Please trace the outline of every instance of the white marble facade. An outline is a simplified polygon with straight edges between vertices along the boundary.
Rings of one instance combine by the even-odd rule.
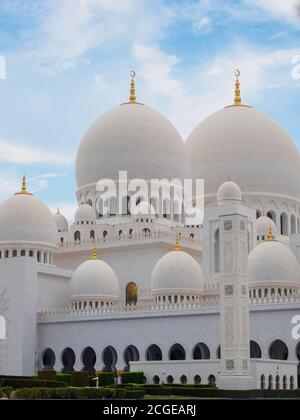
[[[24,178],[21,191],[0,205],[0,327],[0,374],[31,375],[38,369],[55,369],[60,371],[129,369],[144,370],[148,382],[222,383],[230,369],[235,377],[251,376],[251,387],[291,388],[297,386],[300,355],[300,343],[292,337],[292,318],[300,313],[300,159],[294,143],[278,124],[262,113],[250,107],[235,105],[223,109],[200,124],[185,143],[170,122],[157,112],[140,103],[130,101],[99,118],[86,133],[77,154],[76,169],[78,209],[71,224],[59,212],[53,216],[44,204],[28,192]],[[152,201],[148,213],[142,204],[140,214],[131,215],[126,208],[118,215],[119,202],[111,199],[109,214],[101,214],[96,184],[102,178],[117,179],[118,172],[128,170],[128,176],[142,178],[148,183],[153,178],[181,179],[188,174],[205,180],[205,215],[203,224],[186,225],[184,216],[177,214],[173,198],[160,206]],[[235,234],[230,234],[229,223],[236,227]]]

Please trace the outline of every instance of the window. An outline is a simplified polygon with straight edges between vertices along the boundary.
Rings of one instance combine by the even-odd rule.
[[[90,233],[90,239],[95,239],[95,231],[92,230]]]
[[[74,240],[76,241],[80,241],[81,239],[81,235],[79,231],[76,231],[74,235]]]
[[[126,305],[136,305],[138,300],[138,288],[136,283],[135,282],[131,282],[127,284],[126,289]]]

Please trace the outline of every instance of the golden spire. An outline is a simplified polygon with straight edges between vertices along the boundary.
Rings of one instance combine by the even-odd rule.
[[[97,254],[97,250],[95,246],[93,249],[92,258],[92,260],[98,260]]]
[[[31,193],[27,192],[26,181],[26,176],[24,175],[22,179],[22,188],[20,192],[15,193],[15,195],[22,195],[20,194],[27,195],[34,195]]]
[[[274,240],[273,236],[272,225],[270,225],[268,232],[268,236],[267,241],[272,241]]]
[[[237,105],[241,105],[240,87],[239,77],[240,75],[240,70],[238,69],[236,69],[234,73],[236,77],[235,88],[235,93],[234,104]]]
[[[136,99],[135,84],[135,80],[134,80],[136,76],[136,72],[132,70],[130,73],[131,78],[131,82],[130,97],[129,99],[130,103],[136,103]]]
[[[180,237],[179,233],[176,237],[176,242],[175,251],[180,251]]]

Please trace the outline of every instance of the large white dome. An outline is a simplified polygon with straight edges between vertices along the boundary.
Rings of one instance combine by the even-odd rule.
[[[190,176],[194,178],[205,178],[205,195],[216,194],[218,187],[229,174],[237,182],[244,195],[250,192],[258,193],[263,192],[278,194],[300,198],[300,161],[298,152],[293,142],[286,132],[272,119],[263,113],[258,111],[253,108],[244,106],[232,106],[223,109],[206,118],[191,134],[186,143],[187,164],[191,171]]]
[[[24,191],[25,192],[16,194],[0,205],[0,242],[20,242],[24,243],[28,242],[53,246],[56,246],[57,242],[57,229],[54,217],[48,207],[35,197],[32,195]]]
[[[178,132],[170,122],[159,113],[141,104],[135,103],[128,103],[117,107],[96,120],[85,135],[79,147],[76,162],[76,176],[78,188],[97,183],[102,178],[118,179],[119,171],[128,171],[128,179],[140,178],[148,180],[165,178],[170,179],[183,177],[183,163],[184,143]]]
[[[151,279],[151,288],[153,295],[162,295],[170,293],[177,293],[187,295],[200,295],[203,291],[203,274],[200,266],[192,256],[185,252],[181,251],[172,251],[163,256],[156,264],[152,272]]]
[[[87,299],[89,298],[95,300],[109,302],[115,302],[119,301],[119,281],[114,271],[108,264],[101,260],[97,259],[91,259],[80,265],[73,274],[71,281],[71,296],[73,300]]]
[[[297,260],[291,251],[283,244],[279,242],[271,240],[263,242],[253,249],[248,258],[248,274],[250,286],[262,286],[269,287],[283,286],[300,287],[300,272]]]

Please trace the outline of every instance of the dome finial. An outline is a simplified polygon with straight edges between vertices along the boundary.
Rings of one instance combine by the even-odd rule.
[[[95,246],[93,249],[92,258],[92,260],[98,260],[97,254],[97,250]]]
[[[31,193],[27,192],[26,181],[26,176],[24,175],[22,179],[22,188],[20,192],[15,193],[15,195],[21,195],[19,194],[28,195],[34,195]]]
[[[235,93],[234,104],[237,105],[241,105],[240,87],[240,80],[239,82],[240,70],[238,69],[236,69],[234,73],[236,77],[235,88]]]
[[[273,236],[272,225],[270,225],[268,232],[268,236],[267,241],[272,241],[274,240]]]
[[[134,80],[136,76],[136,73],[133,69],[130,73],[131,78],[131,82],[130,97],[129,99],[130,103],[136,103],[136,99],[135,84],[135,80]]]
[[[176,242],[175,251],[180,251],[180,236],[178,233],[176,237]]]

